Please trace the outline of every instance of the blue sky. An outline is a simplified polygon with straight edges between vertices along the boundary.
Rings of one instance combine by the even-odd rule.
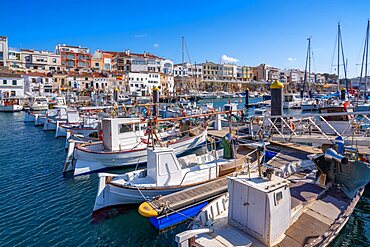
[[[350,76],[358,76],[360,69],[361,56],[367,20],[370,16],[370,1],[315,0],[311,1],[282,1],[278,0],[252,1],[233,0],[193,1],[100,1],[93,0],[87,1],[54,1],[36,0],[32,1],[6,0],[2,2],[2,23],[0,27],[0,35],[9,36],[9,47],[53,50],[57,43],[87,46],[92,52],[96,49],[117,51],[129,49],[134,52],[142,52],[146,51],[170,58],[177,62],[181,62],[181,35],[185,36],[191,61],[199,63],[207,60],[219,62],[222,55],[237,59],[240,65],[256,65],[263,63],[282,68],[304,68],[307,43],[307,37],[312,36],[312,48],[314,55],[313,71],[337,73],[332,65],[337,29],[337,22],[341,21],[344,50],[348,60]]]

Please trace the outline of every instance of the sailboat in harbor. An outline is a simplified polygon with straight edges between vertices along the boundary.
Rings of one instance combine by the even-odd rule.
[[[310,90],[311,72],[311,37],[310,37],[306,40],[308,40],[308,44],[306,60],[305,70],[303,87],[301,96],[302,100],[301,107],[302,111],[313,111],[318,110],[318,101],[316,100],[311,99],[311,94],[309,98],[305,98],[305,92]],[[307,74],[308,72],[308,77],[307,79]],[[307,67],[308,67],[308,71],[307,72]]]

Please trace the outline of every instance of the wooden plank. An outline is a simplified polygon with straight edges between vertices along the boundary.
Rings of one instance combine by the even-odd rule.
[[[162,205],[166,205],[171,208],[182,202],[187,201],[196,201],[197,198],[206,194],[210,194],[218,190],[227,190],[227,179],[226,177],[218,180],[212,181],[206,184],[201,185],[194,187],[189,188],[172,194],[161,197],[158,199],[151,202],[152,205],[158,209],[162,207]]]
[[[301,244],[290,237],[289,236],[285,236],[285,238],[277,245],[275,246],[282,247],[299,247],[303,246]]]
[[[294,224],[289,227],[285,234],[291,238],[295,241],[301,244],[301,246],[307,244],[326,232],[329,228],[329,225],[328,225],[317,219],[305,213],[303,213]],[[289,241],[291,240],[286,240]]]

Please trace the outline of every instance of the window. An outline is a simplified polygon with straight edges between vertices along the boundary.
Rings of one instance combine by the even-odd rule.
[[[53,63],[57,63],[57,59],[55,58],[53,58],[52,61]]]
[[[6,85],[7,84],[7,80],[3,80],[3,84]]]
[[[16,80],[12,80],[12,85],[17,85],[17,81]]]
[[[282,191],[275,193],[275,206],[279,204],[283,197],[282,192]]]
[[[119,127],[119,134],[133,131],[132,125],[130,125],[120,124]]]
[[[16,91],[11,91],[11,96],[14,96],[12,97],[16,96]]]

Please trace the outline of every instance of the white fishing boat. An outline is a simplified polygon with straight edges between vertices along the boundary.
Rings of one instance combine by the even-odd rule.
[[[283,107],[285,109],[299,109],[301,108],[301,104],[302,100],[299,94],[293,94],[289,93],[291,94],[284,94],[284,98]]]
[[[262,115],[266,114],[267,110],[267,107],[261,107],[259,108],[255,108],[254,110],[254,114],[257,115]]]
[[[26,110],[24,118],[24,122],[35,122],[36,116],[35,118],[35,113],[27,111]]]
[[[147,162],[147,153],[148,139],[146,135],[147,127],[147,123],[139,119],[131,118],[107,118],[102,120],[102,126],[101,135],[102,143],[96,144],[77,144],[74,153],[74,161],[66,171],[74,171],[74,175],[80,175],[92,172],[100,169],[117,167],[135,165]],[[162,145],[167,145],[174,149],[176,155],[180,154],[191,149],[198,147],[206,142],[207,131],[201,127],[197,127],[192,130],[185,120],[182,128],[160,132],[156,134]]]
[[[339,133],[341,135],[348,135],[352,133],[353,131],[353,123],[355,122],[354,117],[353,115],[349,115],[341,114],[342,115],[323,116],[324,119],[320,119],[320,127],[323,133],[330,134],[335,134]],[[330,106],[319,108],[319,113],[341,113],[345,112],[349,113],[353,112],[353,106],[351,106],[348,101],[347,103],[346,103],[342,105]]]
[[[38,126],[44,126],[47,118],[47,114],[31,113],[28,114],[32,114],[35,118],[35,124],[33,125]]]
[[[18,112],[23,110],[23,106],[21,105],[20,100],[19,98],[3,98],[1,99],[0,100],[0,112]]]
[[[67,118],[66,121],[57,121],[55,135],[56,139],[58,137],[66,137],[68,129],[69,130],[73,130],[80,134],[88,134],[92,132],[97,131],[97,127],[98,121],[94,118],[84,118],[82,123],[81,120],[82,120],[79,115],[79,112],[75,110],[68,110],[66,114],[67,114]],[[78,131],[80,130],[81,132]]]
[[[30,106],[30,110],[33,111],[44,111],[48,109],[48,101],[46,97],[41,96],[37,96],[33,98]]]
[[[113,206],[129,204],[137,204],[153,198],[159,195],[165,195],[207,182],[219,179],[224,176],[235,170],[237,165],[235,159],[225,159],[223,156],[223,150],[213,151],[209,153],[197,156],[193,154],[178,158],[172,148],[151,148],[147,150],[148,160],[147,169],[139,170],[120,175],[108,174],[99,174],[99,188],[94,207],[94,211]],[[239,161],[237,166],[242,166]]]
[[[58,122],[66,122],[67,120],[67,110],[63,105],[62,107],[56,106],[55,108],[50,111],[47,112],[45,122],[43,128],[44,131],[49,131],[58,129],[57,128]]]
[[[302,111],[317,111],[319,107],[319,102],[316,100],[314,100],[306,99],[302,101],[301,107]]]
[[[279,177],[268,171],[261,177],[258,173],[246,174],[240,174],[228,177],[228,193],[222,195],[205,206],[195,218],[189,229],[176,235],[176,242],[180,247],[195,246],[328,246],[335,238],[347,222],[362,194],[365,186],[370,176],[370,165],[355,160],[353,161],[329,148],[324,154],[320,154],[311,157],[319,169],[317,177],[314,173],[297,172],[292,174],[288,179]],[[286,159],[279,159],[280,162],[290,162]],[[362,172],[364,177],[358,176]]]

